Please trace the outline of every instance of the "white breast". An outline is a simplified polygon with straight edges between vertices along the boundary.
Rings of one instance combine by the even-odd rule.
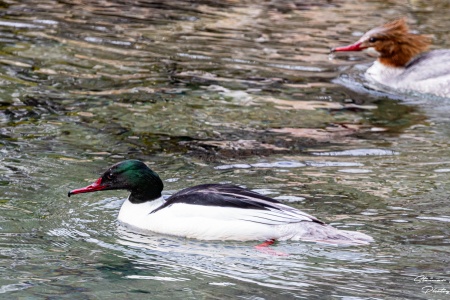
[[[381,89],[382,87],[401,92],[416,92],[424,94],[432,94],[437,96],[450,98],[450,51],[446,50],[436,50],[424,54],[416,58],[406,67],[389,67],[384,65],[377,61],[366,71],[365,76],[370,83],[381,84]]]
[[[404,68],[394,67],[389,67],[385,66],[378,61],[375,61],[371,67],[366,71],[365,75],[366,79],[370,82],[378,83],[384,85],[388,87],[395,88],[398,84],[399,76],[404,72]]]

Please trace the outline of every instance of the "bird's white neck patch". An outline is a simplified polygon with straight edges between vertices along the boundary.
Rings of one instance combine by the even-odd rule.
[[[369,47],[369,48],[364,49],[364,53],[365,53],[370,56],[373,57],[380,57],[381,53],[379,52],[374,48],[373,47]]]

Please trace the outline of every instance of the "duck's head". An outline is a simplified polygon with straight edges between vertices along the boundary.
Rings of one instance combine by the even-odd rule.
[[[427,50],[431,42],[430,38],[427,36],[410,33],[405,18],[401,18],[390,22],[366,32],[356,43],[346,46],[333,48],[330,52],[337,52],[356,51],[369,50],[369,52],[375,52],[381,63],[388,66],[395,67],[400,67],[404,66],[415,56]]]
[[[159,176],[142,162],[138,160],[127,160],[118,163],[112,166],[95,182],[83,188],[73,190],[68,193],[69,197],[75,194],[85,193],[108,190],[116,190],[120,189],[127,190],[131,192],[129,199],[132,203],[141,203],[161,197],[161,192],[163,189],[163,183]]]

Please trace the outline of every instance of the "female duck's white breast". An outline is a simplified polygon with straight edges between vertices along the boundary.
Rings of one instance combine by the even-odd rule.
[[[392,67],[386,66],[377,61],[366,71],[365,76],[368,81],[377,83],[387,87],[405,92],[411,91],[426,94],[433,94],[437,96],[450,98],[450,50],[436,50],[422,54],[414,59],[404,67]]]
[[[365,76],[368,81],[378,83],[386,86],[395,88],[398,83],[399,76],[404,72],[404,68],[394,67],[389,67],[384,65],[378,61],[375,61],[371,67],[366,71]]]

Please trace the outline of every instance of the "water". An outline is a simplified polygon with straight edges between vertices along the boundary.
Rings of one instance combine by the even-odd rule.
[[[225,299],[447,299],[450,290],[449,247],[449,121],[450,101],[409,96],[401,97],[373,91],[365,87],[360,75],[371,59],[359,54],[339,55],[329,59],[327,49],[354,41],[362,32],[402,14],[407,16],[416,29],[435,36],[435,48],[449,48],[447,3],[443,1],[372,1],[364,4],[351,1],[245,2],[181,1],[162,3],[151,1],[11,1],[1,1],[0,28],[0,183],[2,188],[0,222],[0,297],[7,299]],[[116,223],[116,214],[127,193],[116,191],[67,197],[68,190],[90,184],[108,166],[127,157],[145,160],[165,181],[165,196],[190,185],[212,182],[239,184],[289,203],[337,227],[363,231],[373,236],[376,242],[365,247],[339,247],[297,242],[281,242],[272,247],[279,255],[257,252],[253,247],[256,243],[206,242],[156,235],[143,236],[126,230]],[[444,281],[429,283],[417,276],[433,277]]]

